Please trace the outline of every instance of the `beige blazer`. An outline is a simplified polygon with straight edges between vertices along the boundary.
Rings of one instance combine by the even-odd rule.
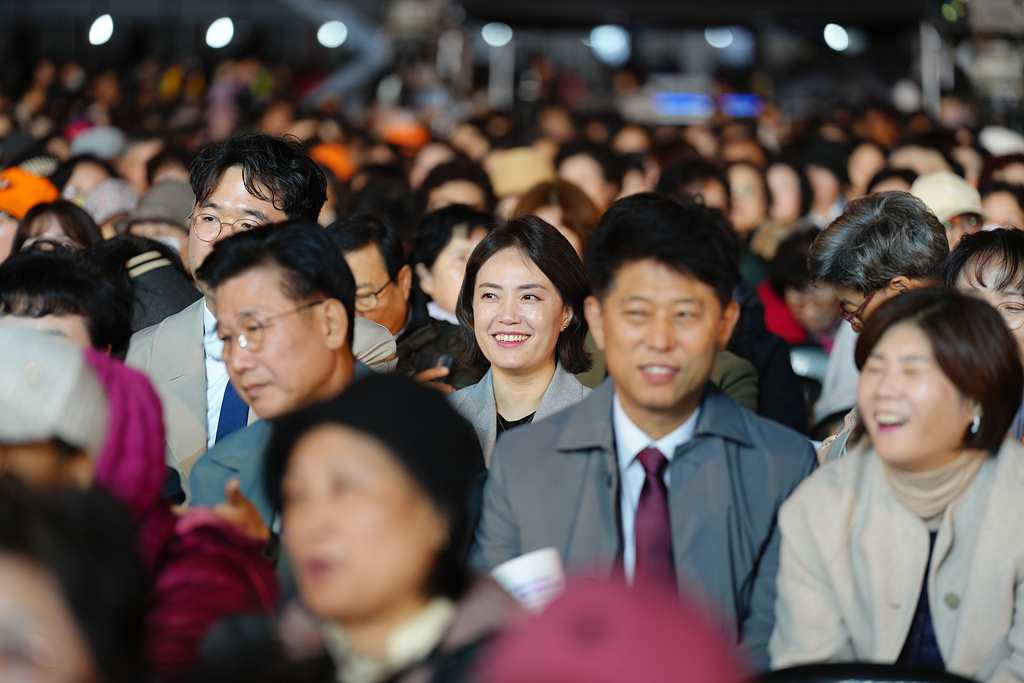
[[[851,450],[844,458],[830,461],[809,477],[783,505],[778,516],[782,542],[777,583],[776,620],[769,646],[772,669],[811,663],[849,662],[895,663],[906,641],[928,567],[929,532],[923,521],[894,499],[875,451],[866,443]],[[947,508],[937,533],[931,566],[927,573],[927,591],[937,643],[949,672],[981,681],[1024,681],[1024,456],[1023,444],[1006,440],[996,455],[988,457],[967,492]]]
[[[167,463],[182,475],[181,482],[188,503],[192,498],[188,479],[192,466],[207,449],[207,407],[204,342],[204,298],[155,325],[138,332],[132,337],[125,363],[138,369],[149,377],[162,401],[167,445],[166,453]],[[357,360],[381,371],[393,369],[397,361],[395,341],[386,328],[358,316],[355,321],[353,352]],[[260,419],[250,407],[248,425]]]

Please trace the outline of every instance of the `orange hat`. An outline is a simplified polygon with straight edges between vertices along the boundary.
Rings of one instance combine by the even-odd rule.
[[[412,156],[416,150],[432,140],[430,132],[422,125],[414,121],[399,120],[391,123],[384,129],[382,137],[385,143],[400,147],[402,152],[408,156]]]
[[[324,142],[313,147],[309,152],[310,156],[314,161],[327,167],[341,181],[349,181],[354,171],[354,166],[351,155],[344,145],[334,142]]]
[[[56,187],[47,179],[31,174],[17,167],[11,167],[0,173],[0,211],[6,213],[20,221],[31,208],[40,203],[51,202],[59,198],[59,193]]]

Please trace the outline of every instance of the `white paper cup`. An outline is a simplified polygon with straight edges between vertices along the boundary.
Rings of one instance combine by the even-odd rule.
[[[499,565],[492,570],[491,575],[503,588],[511,594],[524,609],[533,612],[539,612],[565,589],[565,575],[558,548],[549,547],[527,553]]]

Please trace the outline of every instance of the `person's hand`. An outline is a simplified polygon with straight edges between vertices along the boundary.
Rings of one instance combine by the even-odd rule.
[[[270,537],[270,529],[264,524],[257,508],[240,492],[240,483],[238,477],[233,477],[226,482],[224,487],[225,501],[212,507],[212,511],[223,520],[236,527],[243,533],[256,540],[267,542]]]
[[[433,380],[448,376],[450,372],[450,368],[441,365],[425,370],[413,375],[413,379],[429,387],[437,390],[444,394],[454,393],[455,389],[450,385],[445,383],[435,382]]]

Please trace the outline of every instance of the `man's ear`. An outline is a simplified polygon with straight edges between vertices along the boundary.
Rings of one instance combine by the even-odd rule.
[[[892,290],[894,295],[902,294],[915,289],[914,282],[905,276],[900,275],[891,279],[888,286],[888,289]]]
[[[418,279],[420,288],[422,292],[432,297],[434,296],[432,275],[429,269],[422,263],[417,263],[415,266],[415,273]]]
[[[320,305],[321,311],[321,323],[327,345],[331,350],[338,350],[348,342],[351,349],[348,337],[349,317],[344,305],[338,299],[328,298]]]
[[[717,343],[718,351],[724,350],[732,336],[740,316],[740,307],[738,303],[734,301],[730,301],[723,310],[722,317],[722,324],[718,334]]]
[[[407,263],[399,270],[396,284],[402,294],[404,300],[408,300],[410,296],[412,281],[412,269]]]
[[[603,351],[605,350],[605,340],[603,314],[603,307],[601,302],[595,295],[589,295],[584,302],[584,314],[590,330],[594,338],[597,348]]]

